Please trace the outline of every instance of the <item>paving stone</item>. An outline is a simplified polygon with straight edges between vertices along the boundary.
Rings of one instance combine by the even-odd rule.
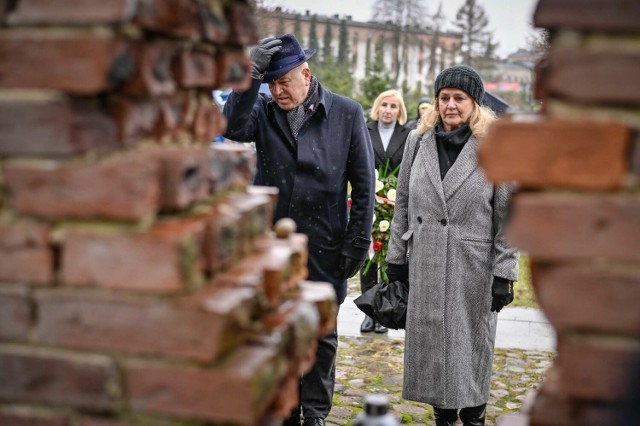
[[[388,336],[363,336],[343,336],[339,337],[338,356],[336,366],[336,385],[334,397],[334,406],[328,419],[327,425],[340,425],[353,424],[357,414],[362,409],[364,396],[373,393],[384,394],[390,402],[390,413],[414,425],[434,425],[433,412],[430,405],[406,400],[402,398],[402,389],[404,358],[404,340]],[[486,426],[494,426],[496,418],[502,414],[517,414],[526,398],[526,394],[538,388],[548,367],[551,365],[556,353],[545,351],[497,348],[495,352],[490,396],[488,402]],[[353,285],[349,283],[349,293],[359,294],[359,284]]]

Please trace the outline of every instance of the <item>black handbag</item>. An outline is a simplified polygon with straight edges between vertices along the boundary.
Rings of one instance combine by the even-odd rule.
[[[378,283],[355,299],[354,302],[359,309],[378,323],[385,327],[393,329],[404,329],[406,324],[406,317],[409,289],[409,284],[401,281],[389,282],[384,281]]]

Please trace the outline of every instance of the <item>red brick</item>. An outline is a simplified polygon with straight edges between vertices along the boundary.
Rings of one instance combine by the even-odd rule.
[[[91,286],[115,289],[124,289],[142,292],[161,293],[175,293],[195,285],[202,279],[198,266],[201,261],[205,224],[203,220],[186,219],[169,220],[156,223],[150,230],[142,233],[106,233],[82,231],[69,231],[62,242],[62,255],[61,278],[66,285]]]
[[[33,222],[22,221],[13,223],[7,222],[0,224],[0,280],[24,282],[34,284],[49,284],[53,278],[54,268],[53,250],[49,240],[50,226]]]
[[[187,148],[168,148],[160,150],[157,154],[161,169],[161,189],[160,206],[162,210],[172,211],[185,209],[197,202],[205,200],[209,194],[210,163],[208,160],[206,148],[191,147]]]
[[[554,28],[595,30],[616,32],[635,31],[640,31],[640,22],[636,19],[640,14],[640,4],[635,0],[619,0],[614,3],[604,0],[539,0],[534,15],[534,27]]]
[[[113,409],[115,403],[117,374],[113,364],[109,358],[99,355],[87,355],[75,354],[71,357],[69,353],[38,348],[25,348],[9,346],[0,346],[0,400],[16,403],[35,403],[63,405],[86,409],[101,410]]]
[[[319,326],[318,335],[319,337],[327,335],[335,329],[337,325],[337,319],[338,309],[335,290],[332,284],[328,283],[318,282],[304,281],[299,284],[300,290],[300,297],[301,299],[314,305],[319,314]]]
[[[155,130],[156,136],[162,144],[164,138],[169,142],[173,142],[177,140],[192,140],[194,139],[189,129],[192,118],[192,112],[195,108],[196,101],[184,93],[176,93],[175,95],[165,98],[160,101],[160,115]]]
[[[265,265],[270,259],[268,252],[263,251],[245,257],[238,261],[228,270],[224,273],[215,275],[214,284],[219,286],[242,287],[248,287],[255,288],[257,292],[265,298],[267,304],[273,308],[279,305],[282,300],[282,294],[277,287],[269,290],[267,288],[264,271]]]
[[[95,102],[76,99],[65,99],[50,101],[22,101],[0,102],[0,155],[13,156],[30,156],[63,157],[87,153],[96,153],[100,154],[114,150],[120,146],[113,121]]]
[[[206,219],[207,226],[206,231],[204,248],[205,260],[205,269],[210,272],[215,272],[230,265],[232,261],[237,260],[239,255],[239,246],[238,241],[239,231],[238,226],[239,214],[221,203],[218,203],[215,208],[215,212]]]
[[[5,426],[71,426],[71,422],[64,417],[58,414],[40,412],[44,410],[40,410],[15,410],[13,411],[7,410],[4,412],[0,411],[0,425]]]
[[[540,113],[545,115],[548,111],[547,110],[548,91],[546,84],[551,66],[548,56],[544,56],[534,65],[534,74],[533,91],[532,95],[534,99],[541,103]]]
[[[132,355],[156,356],[204,362],[210,362],[232,349],[243,339],[243,330],[249,327],[256,296],[256,292],[246,288],[206,288],[184,301],[176,302],[130,298],[116,295],[90,294],[67,291],[48,291],[37,294],[39,322],[37,333],[39,341],[48,344],[70,348],[103,351],[110,351]]]
[[[198,6],[189,0],[140,0],[137,2],[136,23],[145,29],[160,33],[167,34],[183,38],[196,39],[200,36],[200,22],[198,18]]]
[[[264,235],[267,230],[270,226],[271,208],[271,201],[269,197],[264,195],[241,193],[240,192],[231,194],[221,202],[238,214],[239,220],[237,224],[239,233],[239,247],[240,255],[244,256],[253,250],[254,242],[258,237]]]
[[[157,99],[135,101],[127,98],[119,98],[111,102],[110,109],[117,126],[118,136],[125,146],[131,146],[143,139],[155,137],[158,126],[161,119],[161,101]]]
[[[529,193],[521,193],[513,197],[511,222],[508,226],[507,237],[513,244],[539,260],[602,258],[634,261],[640,259],[640,202],[637,198],[615,195],[552,193],[541,194]]]
[[[273,404],[269,411],[272,411],[274,416],[280,419],[286,419],[290,416],[293,409],[299,406],[299,402],[300,370],[294,366],[280,385],[277,390]]]
[[[131,146],[145,139],[156,138],[161,144],[164,138],[171,138],[175,140],[193,139],[187,130],[190,125],[188,121],[190,115],[193,115],[194,103],[185,93],[178,93],[169,97],[136,100],[129,98],[118,98],[111,100],[110,109],[116,123],[119,138],[124,146]]]
[[[629,374],[634,363],[640,356],[640,348],[634,339],[629,340],[607,337],[600,337],[582,338],[565,335],[560,335],[558,339],[558,355],[555,362],[555,366],[559,373],[558,389],[560,394],[569,398],[576,398],[597,401],[620,401],[631,396],[627,392],[631,378]]]
[[[285,354],[291,359],[298,361],[302,360],[306,355],[308,349],[317,339],[319,335],[320,317],[315,305],[311,302],[301,299],[284,301],[278,308],[268,315],[264,317],[263,321],[269,330],[288,329],[288,333],[283,333],[284,336],[291,335],[286,340]]]
[[[72,32],[73,33],[50,34],[44,31],[24,31],[6,32],[0,40],[0,57],[13,59],[3,63],[3,69],[0,75],[0,87],[11,88],[32,88],[60,90],[79,95],[92,95],[112,89],[120,82],[127,80],[130,76],[132,61],[131,54],[123,41],[114,38],[93,36],[88,33]]]
[[[42,247],[50,244],[50,239],[51,229],[49,225],[33,221],[21,220],[23,221],[6,222],[0,222],[0,248],[9,249],[13,250],[28,247]]]
[[[640,177],[640,134],[636,133],[633,141],[631,145],[630,162],[630,169],[631,173],[637,177]]]
[[[257,30],[258,26],[255,17],[255,10],[249,4],[241,2],[233,2],[227,6],[225,11],[226,19],[229,24],[228,43],[245,46],[258,44],[258,37]]]
[[[559,48],[550,50],[550,66],[547,72],[545,87],[548,96],[567,99],[581,103],[606,105],[607,104],[624,106],[640,104],[640,84],[635,77],[640,66],[640,54],[610,51],[587,51],[570,48]],[[628,82],[625,86],[625,90],[619,90],[619,85],[621,81]]]
[[[212,53],[201,51],[189,51],[181,51],[174,59],[173,66],[173,72],[176,81],[181,87],[192,88],[198,87],[213,88],[215,83],[216,76],[215,61]]]
[[[12,22],[18,24],[78,24],[85,25],[92,24],[124,22],[131,19],[135,10],[136,2],[132,0],[113,0],[106,2],[99,0],[66,0],[53,3],[47,0],[20,0],[12,16]]]
[[[219,45],[225,44],[228,38],[229,28],[219,3],[198,3],[198,13],[200,21],[202,25],[202,34],[206,41]]]
[[[637,307],[640,300],[640,270],[629,265],[598,262],[574,264],[552,264],[540,263],[532,259],[531,269],[538,302],[553,325],[559,331],[572,330],[619,334],[640,335],[640,311]],[[572,304],[566,304],[569,299]]]
[[[234,52],[228,51],[217,54],[217,67],[218,72],[217,76],[216,87],[228,87],[235,91],[244,91],[250,86],[251,80],[249,71],[250,63],[249,59],[242,52]]]
[[[294,233],[285,238],[274,238],[271,233],[268,238],[262,238],[256,241],[256,249],[262,251],[267,251],[271,248],[276,246],[285,247],[293,251],[290,259],[291,267],[290,279],[287,288],[292,289],[298,288],[300,282],[308,278],[308,237],[304,234]]]
[[[168,415],[178,417],[199,419],[217,422],[229,422],[239,425],[252,425],[257,424],[263,413],[273,399],[278,385],[286,374],[286,360],[278,356],[274,349],[267,347],[252,346],[239,349],[230,358],[215,368],[205,369],[137,364],[130,363],[126,369],[126,379],[129,403],[134,410]]]
[[[277,203],[279,191],[277,187],[268,186],[252,185],[248,185],[245,191],[249,194],[255,194],[266,195],[270,198],[271,206],[267,212],[269,217],[268,223],[271,224],[273,223],[273,215],[275,211]]]
[[[0,286],[0,341],[17,341],[26,340],[27,338],[31,322],[31,311],[28,293],[28,289],[24,287],[4,286]]]
[[[240,189],[245,188],[252,183],[255,175],[256,165],[256,156],[251,147],[243,144],[234,144],[226,143],[224,144],[216,144],[211,147],[209,159],[211,163],[211,183],[213,194],[225,191],[229,189]]]
[[[217,106],[213,105],[209,100],[201,101],[196,108],[192,131],[194,140],[201,143],[209,144],[217,136],[225,132],[226,126],[226,119],[220,112]]]
[[[12,207],[20,214],[31,215],[48,219],[102,219],[128,221],[139,221],[153,216],[158,206],[159,192],[159,165],[152,160],[151,153],[116,157],[99,162],[73,165],[49,161],[35,162],[25,162],[17,161],[8,163],[5,168],[6,183],[8,188]]]
[[[496,426],[528,426],[530,421],[528,416],[520,414],[506,414],[499,416],[496,420]]]
[[[530,426],[572,426],[576,425],[575,420],[574,408],[569,400],[552,395],[539,393],[536,399],[530,415]]]
[[[613,123],[601,124],[588,122],[577,125],[573,122],[555,119],[542,119],[529,115],[500,120],[491,126],[478,152],[480,164],[483,168],[489,180],[496,182],[516,181],[522,188],[563,188],[597,190],[618,188],[623,185],[628,165],[627,155],[630,135],[630,130],[619,124]]]
[[[176,89],[171,70],[171,64],[173,56],[175,52],[175,46],[167,43],[156,43],[154,44],[139,44],[134,48],[135,56],[135,70],[132,76],[122,88],[123,93],[131,96],[140,97],[170,95],[174,93]]]
[[[140,424],[139,422],[131,422],[123,420],[83,416],[79,420],[78,426],[136,426]]]

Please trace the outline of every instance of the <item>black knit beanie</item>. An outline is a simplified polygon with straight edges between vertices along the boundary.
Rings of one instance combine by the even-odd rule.
[[[482,105],[485,91],[483,81],[477,72],[472,68],[466,65],[456,65],[443,70],[437,77],[434,84],[434,91],[436,98],[442,88],[454,88],[462,90],[469,94],[479,105]]]

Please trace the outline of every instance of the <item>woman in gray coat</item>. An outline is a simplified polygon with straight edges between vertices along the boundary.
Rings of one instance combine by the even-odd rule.
[[[489,392],[498,311],[513,300],[513,283],[518,277],[518,252],[504,241],[504,228],[511,192],[508,186],[495,186],[488,182],[477,162],[477,147],[488,126],[496,117],[488,108],[481,106],[485,88],[480,77],[471,67],[460,65],[443,70],[435,80],[435,107],[410,134],[406,143],[399,179],[387,261],[389,280],[409,280],[410,288],[406,329],[403,398],[433,404],[436,425],[454,425],[458,417],[458,410],[464,425],[483,425]]]

